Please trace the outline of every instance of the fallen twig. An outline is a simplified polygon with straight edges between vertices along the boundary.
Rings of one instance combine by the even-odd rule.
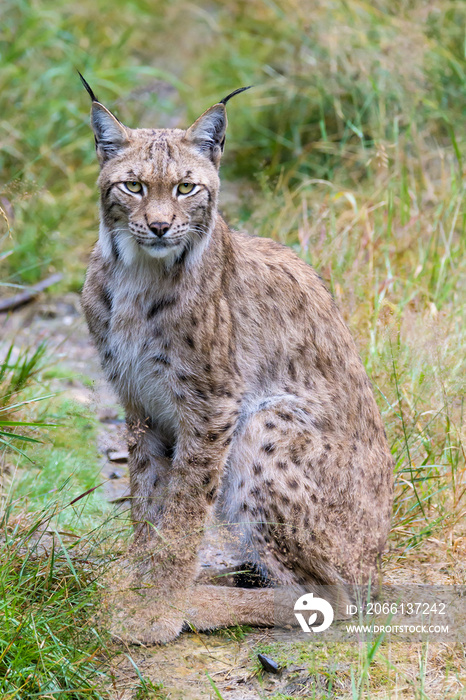
[[[0,300],[0,312],[3,312],[15,309],[29,302],[39,295],[38,294],[54,284],[58,283],[62,279],[63,275],[60,273],[56,273],[45,279],[17,294],[7,299]]]

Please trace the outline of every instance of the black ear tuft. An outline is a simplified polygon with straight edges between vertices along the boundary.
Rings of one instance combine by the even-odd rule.
[[[77,70],[79,76],[92,101],[91,112],[91,125],[94,132],[97,155],[101,166],[108,160],[117,155],[128,146],[129,140],[129,130],[103,105],[100,102],[90,86],[79,71]]]
[[[247,90],[252,88],[254,86],[249,86],[245,87],[239,88],[234,91],[218,102],[221,104],[226,105],[229,100],[236,95]]]
[[[201,153],[208,155],[218,169],[225,142],[225,134],[227,125],[226,104],[232,97],[248,89],[253,86],[249,86],[235,90],[203,113],[186,131],[186,138],[194,144]]]
[[[78,69],[77,72],[80,78],[83,85],[91,98],[92,102],[99,102],[98,98],[97,97],[94,93],[92,89],[83,76]]]

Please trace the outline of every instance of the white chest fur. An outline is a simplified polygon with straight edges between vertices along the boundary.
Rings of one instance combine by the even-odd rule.
[[[145,294],[135,294],[133,285],[130,294],[127,285],[114,292],[108,346],[112,359],[111,372],[115,386],[124,404],[137,405],[149,420],[157,424],[165,435],[173,440],[177,438],[179,423],[179,417],[173,391],[173,357],[168,351],[167,333],[162,332],[154,333],[155,323],[147,318],[150,302],[145,300]]]

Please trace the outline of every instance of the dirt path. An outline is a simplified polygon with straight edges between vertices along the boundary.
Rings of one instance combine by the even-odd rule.
[[[295,686],[297,673],[292,667],[279,676],[259,673],[256,649],[272,641],[272,632],[265,630],[258,630],[236,638],[234,632],[221,632],[210,635],[188,633],[181,636],[175,643],[162,647],[120,649],[114,663],[115,683],[113,692],[115,699],[124,700],[134,697],[135,689],[142,686],[129,656],[135,662],[144,678],[161,689],[146,697],[196,700],[218,697],[209,679],[208,674],[225,700],[255,700],[279,691],[285,692],[291,673]],[[0,319],[4,339],[14,339],[16,346],[36,347],[41,342],[46,341],[49,347],[48,355],[53,363],[70,372],[70,379],[65,381],[65,394],[84,405],[99,418],[98,447],[101,458],[101,472],[105,479],[103,488],[104,496],[117,507],[129,504],[123,498],[128,495],[129,485],[122,413],[111,390],[102,377],[97,354],[90,341],[80,309],[79,296],[73,293],[58,297],[48,296]],[[232,542],[219,535],[221,528],[212,528],[201,551],[201,563],[204,568],[228,566],[239,561]],[[58,392],[63,392],[64,380],[51,380]],[[300,686],[306,685],[304,677]]]

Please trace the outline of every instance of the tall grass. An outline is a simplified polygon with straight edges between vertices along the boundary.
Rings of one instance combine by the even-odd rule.
[[[26,456],[19,445],[26,443],[37,443],[37,439],[24,433],[24,428],[35,429],[45,427],[44,422],[36,421],[15,420],[17,412],[30,402],[22,397],[22,393],[31,381],[37,372],[45,351],[45,345],[41,344],[34,350],[21,352],[14,359],[15,349],[12,343],[6,351],[6,356],[0,364],[0,445]],[[49,397],[36,398],[30,401],[34,403]]]
[[[94,623],[98,594],[97,584],[101,567],[93,554],[88,537],[78,537],[70,533],[55,531],[51,536],[47,534],[47,528],[57,513],[53,505],[28,517],[12,518],[12,504],[8,504],[0,524],[2,542],[0,548],[1,565],[0,570],[0,691],[2,698],[62,697],[72,699],[86,697],[102,699],[102,679],[105,663],[104,642]]]
[[[45,507],[27,513],[27,504],[11,481],[13,465],[23,458],[26,468],[37,472],[37,464],[32,463],[28,453],[39,445],[49,423],[31,418],[36,406],[51,397],[37,392],[40,381],[40,370],[44,360],[45,346],[39,345],[36,350],[18,352],[11,344],[0,364],[0,487],[0,694],[2,698],[62,697],[72,699],[80,697],[102,698],[101,670],[105,662],[105,643],[93,623],[98,605],[98,582],[105,560],[100,543],[106,534],[103,523],[84,536],[57,528],[58,524],[64,521],[63,511],[76,510],[77,498],[67,505],[70,498],[66,483],[61,488],[55,488],[55,498],[48,497]],[[63,472],[55,470],[55,485],[65,478]]]

